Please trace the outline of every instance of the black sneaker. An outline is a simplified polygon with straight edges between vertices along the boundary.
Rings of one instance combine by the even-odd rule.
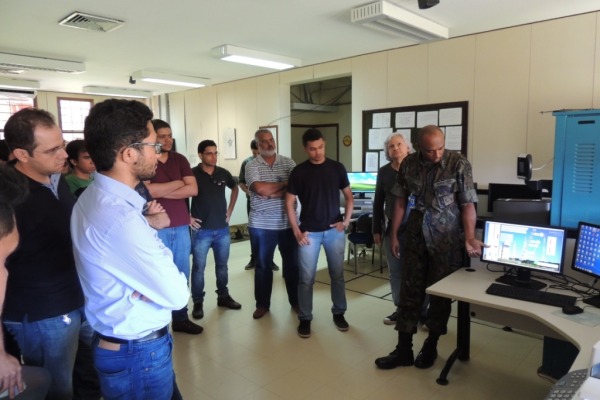
[[[253,256],[244,268],[246,270],[250,270],[255,268],[255,260]]]
[[[391,369],[395,368],[399,366],[410,366],[414,365],[414,356],[412,350],[408,349],[401,351],[397,348],[387,356],[378,358],[374,361],[378,368],[383,369]]]
[[[299,325],[297,329],[298,335],[302,338],[309,338],[311,335],[311,321],[309,320],[300,320],[300,321]]]
[[[198,303],[194,303],[193,312],[192,310],[192,315],[194,319],[202,319],[204,315],[203,308],[203,302],[196,302]]]
[[[217,300],[217,305],[221,307],[226,307],[230,309],[238,310],[242,308],[242,305],[233,300],[231,296],[229,294],[224,296],[219,296]]]
[[[279,271],[280,268],[273,262],[272,266],[272,270],[275,271]]]
[[[392,325],[396,324],[398,314],[399,313],[395,312],[394,313],[384,318],[383,323],[386,325]]]
[[[334,324],[335,324],[337,329],[344,332],[344,331],[348,331],[349,327],[349,325],[345,319],[343,314],[334,314],[333,317]]]
[[[203,327],[194,323],[188,319],[181,321],[172,321],[172,330],[175,332],[180,332],[197,335],[203,332]]]

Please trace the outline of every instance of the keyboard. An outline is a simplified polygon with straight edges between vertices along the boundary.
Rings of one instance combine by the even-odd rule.
[[[576,297],[555,293],[541,291],[507,285],[492,283],[486,291],[487,294],[510,298],[520,300],[542,304],[559,307],[574,305],[577,299]]]
[[[569,400],[573,399],[580,387],[588,376],[588,369],[582,369],[580,370],[572,371],[563,377],[557,382],[555,384],[544,400]]]

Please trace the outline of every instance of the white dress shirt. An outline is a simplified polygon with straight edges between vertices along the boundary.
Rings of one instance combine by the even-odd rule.
[[[129,340],[138,339],[166,326],[171,321],[171,310],[179,310],[188,303],[189,293],[185,276],[178,271],[171,252],[157,236],[156,232],[141,214],[145,201],[136,191],[126,185],[103,174],[96,174],[95,180],[80,196],[73,210],[71,221],[71,231],[76,265],[85,297],[85,312],[91,325],[99,334]]]

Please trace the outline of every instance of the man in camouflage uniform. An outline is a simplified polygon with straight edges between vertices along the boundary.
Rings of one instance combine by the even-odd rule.
[[[412,349],[412,338],[417,329],[422,304],[428,287],[463,266],[465,248],[469,256],[478,257],[484,244],[475,238],[476,213],[474,204],[477,200],[470,162],[459,153],[446,150],[444,135],[438,126],[430,125],[421,129],[418,136],[419,151],[408,156],[402,161],[393,192],[397,197],[393,213],[392,232],[397,231],[404,216],[409,195],[415,195],[415,206],[408,218],[406,230],[406,246],[401,249],[396,235],[390,235],[392,254],[399,258],[400,251],[404,251],[405,266],[403,270],[396,328],[399,338],[397,348],[387,356],[376,359],[376,365],[383,369],[414,365],[419,368],[430,368],[437,357],[437,344],[439,337],[447,332],[447,324],[451,310],[451,300],[431,295],[427,321],[429,335],[415,360]]]

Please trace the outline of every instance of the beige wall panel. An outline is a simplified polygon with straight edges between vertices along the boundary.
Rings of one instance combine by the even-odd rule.
[[[187,147],[188,157],[191,163],[195,165],[200,161],[197,155],[197,146],[199,142],[205,139],[217,140],[217,120],[217,87],[205,87],[203,88],[186,92],[186,126],[188,149]]]
[[[538,167],[551,160],[554,155],[554,136],[555,118],[549,113],[540,114],[540,112],[561,109],[591,108],[594,79],[594,65],[597,31],[596,24],[597,14],[586,14],[577,17],[565,18],[532,25],[532,38],[528,135],[527,136],[527,152],[532,154],[534,167]],[[552,163],[548,167],[534,173],[534,179],[552,178]]]
[[[427,45],[429,54],[428,61],[428,88],[427,103],[436,103],[460,101],[472,101],[474,89],[475,54],[475,35],[465,37],[435,42]]]
[[[519,183],[516,174],[516,163],[517,155],[526,151],[526,141],[528,106],[530,38],[531,27],[526,26],[513,29],[502,30],[478,35],[476,39],[475,82],[474,100],[470,105],[470,111],[473,116],[473,123],[469,128],[469,158],[473,163],[474,179],[478,182],[479,188],[486,188],[489,182],[502,183]]]
[[[426,104],[427,100],[428,46],[414,46],[388,51],[388,94],[387,107],[399,107]]]
[[[169,102],[170,106],[169,119],[167,122],[170,124],[174,138],[176,142],[177,153],[178,152],[186,156],[191,163],[193,161],[188,158],[186,123],[185,117],[187,108],[185,92],[177,92],[169,95]],[[155,114],[155,118],[159,118],[159,116]]]
[[[257,104],[257,78],[235,81],[235,125],[226,127],[232,127],[236,129],[236,160],[226,160],[223,156],[219,157],[219,162],[221,166],[229,170],[234,176],[238,173],[242,162],[250,153],[249,146],[250,138],[255,129],[256,124]],[[222,131],[225,127],[220,128],[220,140],[219,145],[222,149],[225,145],[222,141]]]
[[[280,72],[280,83],[285,84],[296,84],[308,82],[312,81],[314,78],[314,66],[308,66]]]
[[[352,162],[352,166],[351,170],[358,171],[362,171],[362,114],[363,110],[383,108],[387,108],[388,78],[388,69],[387,52],[380,52],[363,56],[352,58],[352,65]]]
[[[594,74],[593,100],[592,107],[597,109],[600,108],[600,12],[595,14],[596,20],[596,37],[595,41],[596,45],[595,50],[595,58],[594,63],[595,67]]]
[[[315,65],[314,68],[314,79],[319,80],[327,79],[331,79],[351,75],[352,69],[352,61],[349,57],[348,59],[339,60]]]

